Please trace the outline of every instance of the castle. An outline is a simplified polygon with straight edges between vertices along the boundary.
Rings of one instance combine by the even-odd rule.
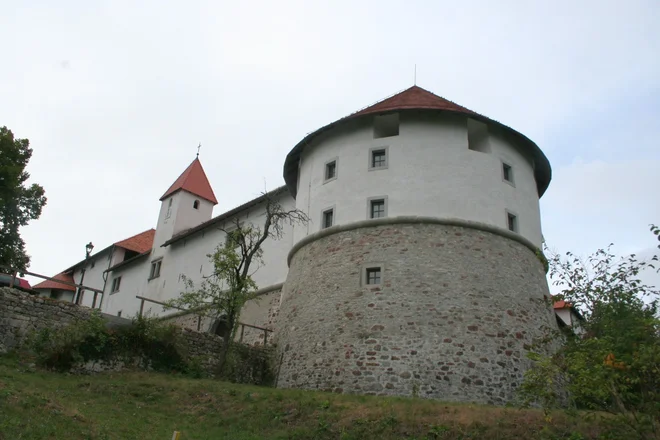
[[[259,287],[260,299],[245,306],[240,322],[274,329],[281,364],[278,386],[368,394],[417,395],[448,400],[501,404],[510,401],[529,364],[524,352],[558,320],[547,302],[550,294],[538,250],[542,244],[539,200],[551,181],[550,163],[536,144],[512,128],[415,86],[305,135],[284,160],[284,186],[268,193],[285,208],[298,208],[312,219],[307,225],[285,226],[283,238],[264,242],[264,265],[252,276]],[[264,208],[264,196],[215,217],[212,212],[217,199],[197,157],[162,196],[156,228],[118,242],[73,265],[53,278],[33,287],[44,295],[72,300],[77,282],[98,290],[81,292],[80,304],[127,318],[141,311],[166,316],[159,303],[175,297],[183,290],[182,275],[198,282],[213,269],[206,256],[225,240],[223,229],[235,219],[260,225]],[[203,322],[201,330],[215,331],[217,323]]]

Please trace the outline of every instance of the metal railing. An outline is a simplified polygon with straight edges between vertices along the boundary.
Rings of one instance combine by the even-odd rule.
[[[40,274],[28,271],[23,271],[19,273],[26,275],[31,276],[38,278],[55,282],[64,285],[68,286],[75,287],[81,291],[81,292],[86,290],[94,292],[94,296],[92,306],[92,308],[96,308],[96,303],[98,295],[100,294],[102,299],[104,294],[103,290],[85,286],[82,284],[71,283],[67,281],[60,280]],[[10,287],[16,287],[16,278],[18,278],[19,271],[15,270],[11,270],[11,283]]]
[[[145,302],[149,302],[157,304],[161,306],[165,306],[185,312],[189,312],[191,314],[195,314],[194,310],[189,310],[169,305],[163,302],[148,298],[137,295],[135,297],[141,300],[139,314],[140,318],[143,314]],[[239,322],[240,329],[239,343],[243,342],[245,327],[252,328],[259,330],[264,332],[264,345],[266,345],[268,340],[268,334],[273,332],[273,330],[266,328]],[[200,332],[201,330],[201,325],[202,315],[197,314],[197,331]]]

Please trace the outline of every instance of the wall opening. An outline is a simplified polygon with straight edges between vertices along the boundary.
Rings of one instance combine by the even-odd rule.
[[[485,153],[490,153],[491,151],[489,140],[488,128],[487,125],[481,122],[468,118],[467,122],[468,140],[468,147],[470,150]]]
[[[227,321],[225,317],[220,317],[222,318],[217,319],[214,324],[212,329],[212,333],[216,335],[221,337],[225,337],[225,335],[228,335],[231,330]]]
[[[398,112],[393,114],[383,115],[374,117],[374,138],[381,138],[399,135],[399,116]]]
[[[195,200],[193,204],[193,208],[195,209],[199,209],[199,200]]]

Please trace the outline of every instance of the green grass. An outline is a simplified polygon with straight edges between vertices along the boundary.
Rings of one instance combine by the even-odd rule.
[[[46,372],[27,367],[14,357],[0,357],[0,439],[151,439],[170,440],[174,430],[181,431],[181,440],[206,439],[356,439],[567,439],[574,440],[598,438],[599,428],[595,420],[571,419],[559,413],[547,421],[540,411],[470,405],[449,404],[421,399],[371,397],[255,387],[162,374],[139,372],[79,376]]]

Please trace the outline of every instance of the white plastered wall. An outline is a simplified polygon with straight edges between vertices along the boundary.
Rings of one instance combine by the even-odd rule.
[[[387,196],[387,216],[426,216],[440,218],[455,218],[480,222],[507,229],[506,210],[517,215],[520,234],[539,247],[542,241],[539,201],[531,160],[524,155],[494,127],[489,127],[490,154],[468,149],[467,120],[466,116],[447,114],[401,114],[399,136],[374,139],[371,119],[348,122],[321,136],[302,152],[296,206],[307,213],[313,221],[307,228],[295,228],[294,243],[320,229],[321,210],[335,206],[335,224],[346,224],[367,219],[367,199],[376,196]],[[388,148],[388,165],[386,169],[369,170],[369,151],[373,148]],[[337,157],[337,178],[324,184],[324,164]],[[503,181],[502,167],[503,160],[513,168],[515,186]]]

